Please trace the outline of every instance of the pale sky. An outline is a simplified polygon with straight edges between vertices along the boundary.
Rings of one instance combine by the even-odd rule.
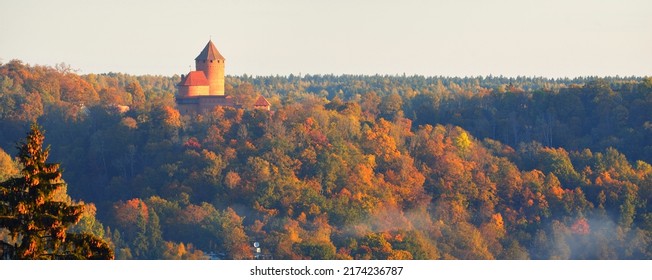
[[[346,74],[416,74],[430,76],[472,76],[483,75],[566,77],[589,76],[652,76],[652,1],[648,0],[467,0],[421,1],[417,0],[371,1],[342,0],[316,1],[296,0],[260,1],[88,1],[76,0],[58,1],[0,0],[0,61],[5,63],[12,59],[19,59],[29,64],[52,65],[63,62],[82,73],[121,72],[131,74],[154,74],[169,75],[186,73],[210,37],[226,60],[226,72],[231,75]]]

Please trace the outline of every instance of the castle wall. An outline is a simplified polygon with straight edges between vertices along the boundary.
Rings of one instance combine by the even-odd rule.
[[[177,108],[178,110],[181,114],[186,115],[194,115],[198,113],[199,111],[199,101],[200,101],[198,97],[183,97],[179,96],[176,98]],[[181,88],[185,88],[180,86],[180,90],[181,92]]]
[[[178,92],[177,96],[182,97],[188,96],[188,88],[187,86],[183,86],[177,85],[177,88]]]
[[[224,107],[225,106],[238,108],[240,106],[236,106],[232,98],[228,96],[212,95],[203,95],[205,96],[183,97],[178,96],[176,99],[177,108],[181,114],[185,115],[189,115],[204,114],[213,111],[216,106]]]
[[[177,104],[177,108],[179,112],[183,115],[194,115],[198,114],[197,104]]]
[[[221,106],[221,107],[225,106],[234,107],[234,105],[233,101],[230,97],[224,96],[206,96],[208,97],[203,97],[200,99],[198,108],[200,112],[209,112],[213,111],[216,106]]]
[[[224,88],[225,84],[225,80],[224,76],[225,72],[225,64],[224,60],[196,60],[196,70],[204,72],[209,82],[209,95],[224,95],[225,93]]]
[[[187,86],[187,94],[184,96],[202,96],[209,95],[209,86]]]

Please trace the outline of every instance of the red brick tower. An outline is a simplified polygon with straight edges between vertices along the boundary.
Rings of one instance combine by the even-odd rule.
[[[208,43],[196,59],[196,71],[203,71],[209,83],[209,95],[224,95],[225,93],[224,89],[225,81],[224,75],[225,71],[225,58],[220,54],[211,40]]]

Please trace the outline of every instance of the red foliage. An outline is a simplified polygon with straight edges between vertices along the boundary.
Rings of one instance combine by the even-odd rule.
[[[114,203],[114,210],[116,222],[124,226],[130,225],[134,225],[137,223],[139,215],[147,219],[148,217],[148,209],[146,204],[142,200],[135,198],[123,203],[122,201]]]
[[[571,227],[571,231],[573,234],[582,235],[588,235],[590,232],[590,227],[587,220],[584,218],[579,218]]]
[[[195,149],[197,150],[201,149],[201,145],[199,141],[194,137],[190,137],[184,144],[184,146],[187,148]]]

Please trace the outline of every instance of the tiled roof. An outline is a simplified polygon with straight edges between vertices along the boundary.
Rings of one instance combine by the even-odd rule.
[[[220,54],[211,40],[210,39],[208,43],[202,51],[196,58],[195,60],[224,60],[225,58]]]
[[[209,86],[209,82],[206,77],[203,71],[192,71],[188,73],[188,75],[183,78],[179,84],[179,85],[184,86]]]
[[[254,104],[254,106],[269,106],[271,105],[261,94]]]

